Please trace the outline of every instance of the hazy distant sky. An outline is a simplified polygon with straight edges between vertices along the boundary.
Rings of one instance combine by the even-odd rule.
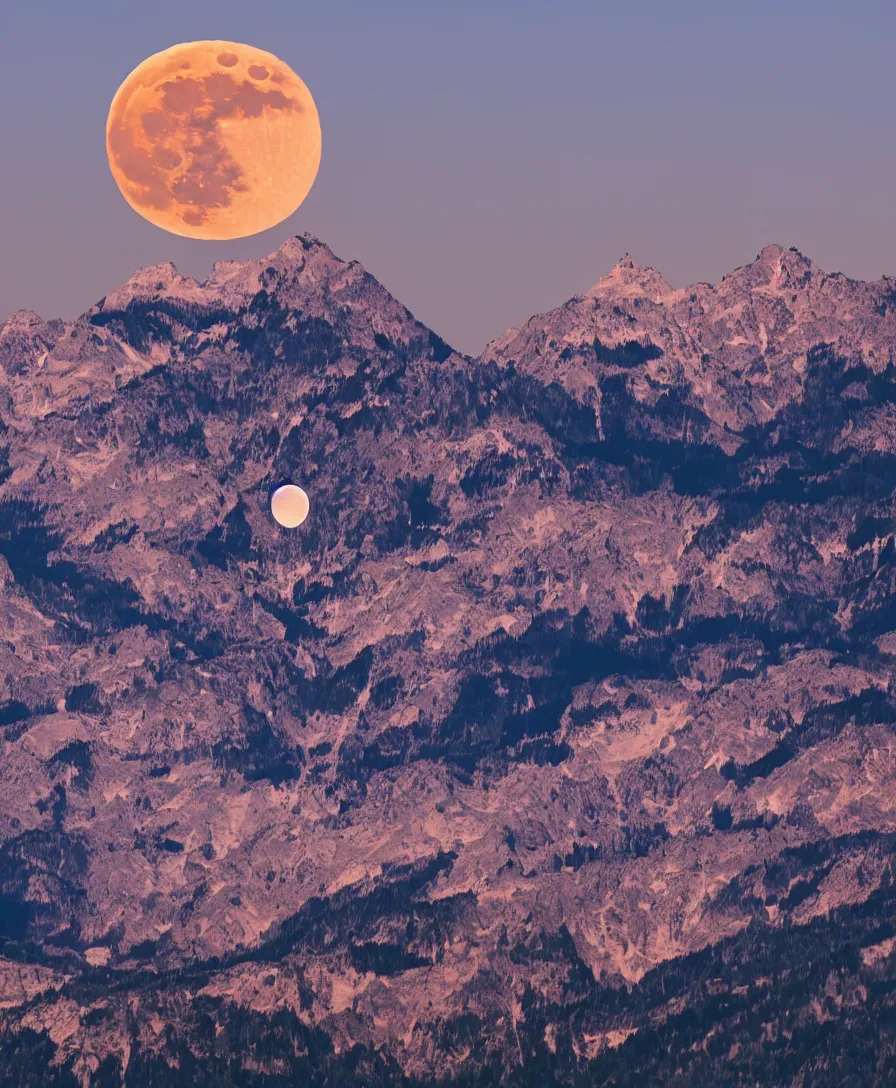
[[[659,269],[675,286],[714,278],[752,259],[767,242],[795,245],[824,268],[867,279],[896,271],[896,118],[892,81],[896,4],[818,0],[717,0],[713,2],[560,0],[59,0],[9,0],[0,12],[0,320],[21,306],[49,316],[74,317],[140,266],[171,258],[183,273],[204,277],[216,259],[264,256],[289,235],[310,230],[346,259],[357,258],[424,321],[460,349],[478,353],[488,339],[590,286],[625,252]],[[198,242],[167,235],[130,211],[110,176],[103,146],[108,103],[123,77],[146,56],[176,42],[204,38],[242,40],[278,54],[302,76],[317,101],[323,128],[323,161],[312,195],[291,219],[260,236],[234,242]]]

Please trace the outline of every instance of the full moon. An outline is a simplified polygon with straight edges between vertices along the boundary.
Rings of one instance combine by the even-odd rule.
[[[126,78],[112,100],[106,127],[106,147],[112,175],[130,207],[154,224],[177,235],[202,239],[231,239],[250,235],[276,225],[295,211],[311,190],[322,154],[319,116],[309,89],[291,68],[272,54],[246,45],[224,41],[202,41],[175,45],[146,59]]]
[[[280,487],[275,491],[271,499],[271,508],[273,516],[278,523],[287,528],[294,528],[302,524],[308,516],[310,506],[308,497],[304,490],[296,485],[289,484]]]

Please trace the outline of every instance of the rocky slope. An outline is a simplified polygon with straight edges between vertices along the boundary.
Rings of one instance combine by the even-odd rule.
[[[304,236],[259,262],[220,265],[200,284],[164,264],[143,270],[72,324],[17,313],[0,328],[0,1081],[24,1084],[221,1084],[462,1082],[817,1083],[885,1082],[893,1058],[894,922],[896,578],[896,282],[856,283],[776,246],[716,284],[676,290],[626,257],[591,290],[495,341],[476,361],[455,354],[360,267]],[[270,491],[292,480],[310,493],[312,516],[297,532],[281,531],[268,514]]]

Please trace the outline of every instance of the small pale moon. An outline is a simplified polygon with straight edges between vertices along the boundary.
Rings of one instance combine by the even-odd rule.
[[[295,528],[302,524],[307,518],[310,507],[308,496],[303,489],[295,485],[289,484],[280,487],[275,491],[271,499],[271,509],[274,519],[281,525],[287,528]]]
[[[126,78],[112,100],[106,127],[107,156],[113,176],[130,207],[154,224],[177,235],[203,239],[230,239],[251,235],[276,225],[294,212],[305,199],[317,175],[321,154],[321,133],[318,112],[309,89],[290,67],[272,54],[246,45],[223,41],[202,41],[175,45],[146,59]]]

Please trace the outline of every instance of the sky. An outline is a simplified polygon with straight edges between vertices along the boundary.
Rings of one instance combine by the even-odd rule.
[[[294,233],[311,232],[345,259],[357,259],[423,321],[456,347],[475,355],[494,337],[590,286],[625,253],[659,270],[675,286],[720,278],[773,242],[795,246],[826,270],[866,279],[896,273],[896,147],[891,79],[896,3],[786,0],[735,2],[552,0],[181,0],[123,3],[119,0],[28,0],[3,10],[4,55],[0,81],[0,321],[19,307],[72,319],[144,265],[172,259],[182,273],[204,279],[215,260],[261,258]],[[145,57],[175,43],[203,39],[243,41],[279,55],[308,83],[320,113],[324,145],[320,172],[309,198],[291,218],[258,236],[229,242],[204,242],[175,237],[149,224],[126,205],[109,172],[103,141],[108,106],[120,82]]]

